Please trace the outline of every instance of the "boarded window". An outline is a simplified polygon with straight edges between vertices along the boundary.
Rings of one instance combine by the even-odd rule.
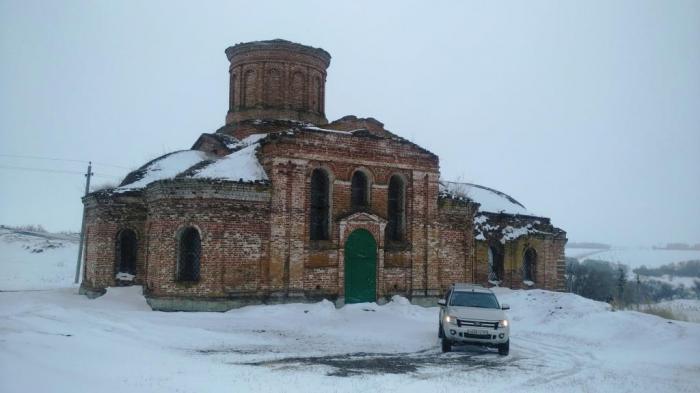
[[[237,76],[235,73],[231,73],[230,84],[229,108],[229,111],[234,111],[236,103],[236,101],[235,97],[238,90],[237,83]]]
[[[117,239],[116,251],[117,261],[117,273],[127,273],[132,275],[136,275],[137,245],[137,240],[135,232],[130,229],[124,229],[119,232]]]
[[[305,93],[306,86],[305,79],[304,75],[300,72],[294,72],[292,76],[291,91],[291,97],[292,109],[299,110],[306,110],[305,98],[306,94]]]
[[[504,254],[502,248],[494,245],[490,245],[488,251],[488,257],[489,273],[488,280],[493,283],[499,283],[503,280],[504,274]]]
[[[266,92],[266,97],[265,104],[276,108],[281,107],[283,103],[282,96],[282,87],[281,74],[278,69],[269,69],[267,72],[267,78],[265,86]]]
[[[320,105],[321,99],[321,80],[319,76],[314,76],[312,84],[312,90],[310,98],[311,102],[311,109],[319,113],[322,113],[321,104]]]
[[[198,281],[200,273],[201,241],[199,233],[195,228],[189,227],[182,231],[179,241],[179,249],[178,266],[177,279],[180,281]]]
[[[523,280],[528,281],[535,282],[536,273],[537,255],[536,251],[532,248],[528,248],[524,253],[523,262]]]
[[[244,89],[243,106],[248,108],[253,107],[257,104],[257,89],[256,72],[253,70],[247,70],[244,75]]]
[[[312,172],[310,192],[311,192],[310,199],[311,204],[310,209],[310,240],[329,240],[329,210],[330,192],[328,175],[322,170],[317,169]]]
[[[387,215],[388,220],[387,225],[387,238],[391,241],[403,241],[405,237],[405,188],[403,180],[398,176],[392,176],[389,183],[388,196],[388,202],[387,206],[388,210]]]
[[[360,171],[356,171],[353,175],[351,181],[351,206],[354,208],[366,208],[368,205],[368,181],[367,177],[364,173]]]

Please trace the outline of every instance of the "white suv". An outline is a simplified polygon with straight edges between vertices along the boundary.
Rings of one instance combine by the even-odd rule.
[[[497,347],[500,355],[509,355],[509,321],[504,311],[510,309],[507,304],[500,305],[494,293],[490,290],[479,285],[469,284],[453,284],[447,292],[445,298],[438,301],[440,308],[438,336],[442,339],[442,352],[448,352],[452,349],[452,345],[458,343],[473,344]]]

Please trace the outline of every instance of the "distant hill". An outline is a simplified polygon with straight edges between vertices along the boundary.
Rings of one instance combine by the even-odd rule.
[[[694,245],[690,245],[685,243],[668,243],[664,246],[654,246],[653,249],[666,250],[700,250],[700,243]]]
[[[568,248],[590,249],[603,250],[607,250],[611,248],[611,245],[602,243],[590,242],[570,242],[565,246]]]

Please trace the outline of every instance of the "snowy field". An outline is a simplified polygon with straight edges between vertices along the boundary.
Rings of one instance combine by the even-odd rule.
[[[601,250],[577,248],[572,248],[566,247],[565,252],[567,257],[575,258],[581,261],[587,259],[593,259],[626,264],[632,269],[645,265],[646,267],[653,268],[661,266],[665,264],[694,260],[700,260],[700,251],[694,250],[664,250],[648,248],[630,248],[614,247],[609,250]]]
[[[0,289],[11,283],[11,292],[0,292],[0,392],[359,392],[434,392],[491,391],[578,392],[697,392],[700,385],[700,324],[672,321],[632,311],[614,312],[605,304],[569,294],[535,290],[524,291],[498,290],[500,302],[511,304],[511,356],[500,357],[495,350],[476,347],[458,347],[455,353],[441,354],[437,337],[437,307],[425,308],[412,305],[399,296],[386,305],[358,304],[336,309],[331,302],[246,307],[224,313],[167,313],[150,311],[138,287],[109,289],[106,295],[93,301],[79,295],[71,284],[74,255],[66,255],[66,273],[59,274],[60,247],[32,253],[30,248],[20,247],[27,259],[14,246],[21,242],[0,242],[0,267],[14,269],[15,277],[23,277],[28,289],[47,289],[21,292],[21,285],[3,277]],[[41,258],[43,254],[46,269],[41,268]]]
[[[0,277],[0,290],[23,290],[57,288],[70,286],[74,281],[78,247],[77,238],[45,233],[27,232],[20,232],[0,227],[0,266],[2,270]]]
[[[647,314],[610,311],[607,305],[568,294],[539,291],[498,291],[499,300],[510,304],[512,325],[511,356],[501,358],[494,350],[466,347],[448,355],[440,353],[436,332],[437,308],[414,307],[400,297],[386,305],[360,304],[336,309],[331,302],[268,306],[252,306],[224,313],[167,313],[150,311],[138,287],[112,289],[103,297],[92,301],[76,294],[75,289],[0,293],[0,392],[86,392],[98,389],[103,392],[215,392],[220,391],[309,392],[399,391],[403,392],[506,391],[510,390],[596,392],[652,391],[695,392],[700,384],[700,324],[670,321]]]

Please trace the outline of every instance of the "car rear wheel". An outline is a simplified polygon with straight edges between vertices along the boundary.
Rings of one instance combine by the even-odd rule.
[[[443,336],[441,343],[442,352],[450,352],[452,348],[452,344],[451,341],[444,337]]]
[[[498,351],[499,355],[503,356],[507,356],[509,353],[509,340],[502,344],[499,344],[498,347]]]

